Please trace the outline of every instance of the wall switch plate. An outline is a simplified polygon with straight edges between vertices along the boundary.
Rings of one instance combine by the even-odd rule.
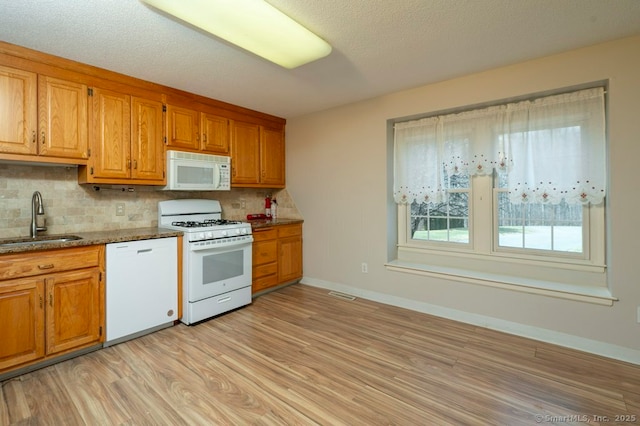
[[[368,264],[363,262],[361,265],[362,274],[363,273],[368,273]]]
[[[116,206],[116,216],[124,216],[125,214],[125,204],[123,203],[117,203]]]

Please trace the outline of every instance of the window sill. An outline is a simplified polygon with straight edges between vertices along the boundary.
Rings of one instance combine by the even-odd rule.
[[[391,271],[408,273],[469,283],[541,295],[608,306],[612,306],[618,299],[612,296],[608,288],[591,286],[584,286],[532,279],[456,268],[415,263],[397,260],[393,260],[385,264],[386,268]]]

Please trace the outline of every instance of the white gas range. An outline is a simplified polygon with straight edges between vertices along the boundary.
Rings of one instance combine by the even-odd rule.
[[[251,224],[244,222],[221,220],[222,210],[219,202],[215,200],[197,199],[179,199],[158,202],[158,227],[180,230],[184,232],[183,263],[183,315],[181,321],[186,324],[192,324],[251,303],[252,259],[252,245]]]

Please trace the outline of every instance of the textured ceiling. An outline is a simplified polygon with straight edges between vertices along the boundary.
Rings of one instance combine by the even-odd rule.
[[[178,23],[135,0],[0,0],[0,40],[71,59],[282,117],[289,118],[384,94],[618,38],[640,34],[640,0],[268,0],[275,6],[322,37],[334,47],[328,57],[292,70],[284,69],[211,36]]]

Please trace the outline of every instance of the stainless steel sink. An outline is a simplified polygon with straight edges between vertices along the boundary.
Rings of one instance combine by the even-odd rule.
[[[13,247],[20,246],[37,245],[50,244],[61,243],[79,240],[83,238],[75,235],[42,235],[35,238],[26,237],[16,238],[0,239],[0,247]]]

